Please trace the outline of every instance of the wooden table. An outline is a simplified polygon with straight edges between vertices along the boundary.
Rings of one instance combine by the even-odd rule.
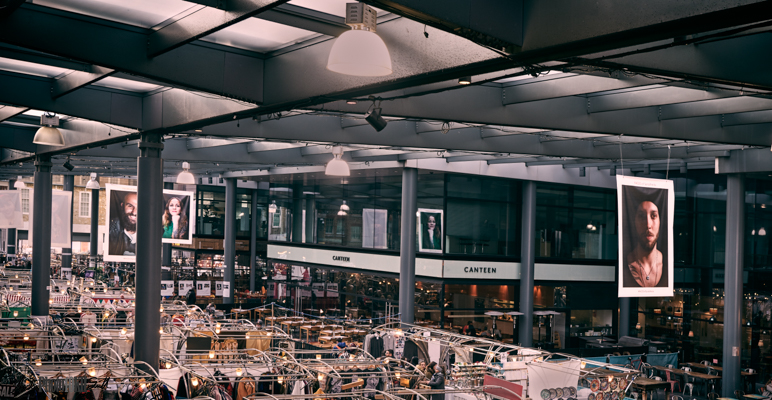
[[[239,308],[236,309],[231,309],[230,312],[235,315],[235,316],[237,320],[240,315],[244,314],[248,315],[248,319],[251,320],[252,318],[252,311]]]
[[[301,340],[302,338],[302,334],[304,330],[306,333],[306,341],[310,343],[310,332],[315,331],[320,331],[321,329],[319,326],[315,325],[302,325],[301,327],[300,325],[301,335]]]
[[[638,377],[632,382],[632,386],[639,389],[643,391],[643,400],[647,400],[647,395],[649,391],[657,390],[661,388],[667,391],[671,385],[666,381],[659,381],[651,379]]]
[[[677,375],[693,377],[705,381],[705,387],[706,393],[709,393],[708,389],[708,385],[710,381],[721,379],[721,376],[717,375],[711,375],[699,372],[692,371],[688,372],[681,369],[676,369],[659,366],[651,366],[655,369],[661,371],[666,371]]]
[[[746,399],[757,400],[764,399],[764,396],[763,396],[756,394],[746,394],[742,396]]]

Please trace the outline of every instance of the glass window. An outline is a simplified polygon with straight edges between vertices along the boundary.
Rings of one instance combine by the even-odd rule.
[[[91,194],[87,191],[81,191],[79,195],[79,216],[86,218],[90,218],[91,202],[90,203]]]
[[[21,189],[21,198],[22,212],[26,214],[29,213],[30,205],[29,193],[29,189]]]
[[[511,285],[498,285],[466,284],[462,285],[456,284],[449,284],[445,286],[445,308],[464,309],[491,309],[496,308],[515,309],[519,301],[515,300],[519,294],[519,287]]]
[[[225,212],[225,188],[214,186],[199,186],[197,196],[197,219],[196,234],[203,236],[224,236]],[[237,189],[235,213],[236,213],[236,237],[249,237],[251,229],[251,190],[245,189]]]

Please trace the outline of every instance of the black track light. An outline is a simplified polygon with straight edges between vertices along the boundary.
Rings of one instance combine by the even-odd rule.
[[[379,132],[383,130],[386,126],[387,122],[381,115],[381,108],[372,108],[365,116],[366,120],[375,130]]]
[[[63,165],[63,167],[67,169],[69,171],[73,171],[73,170],[75,167],[71,164],[69,160],[67,160]]]

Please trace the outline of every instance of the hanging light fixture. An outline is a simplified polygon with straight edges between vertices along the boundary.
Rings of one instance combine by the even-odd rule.
[[[325,171],[325,175],[338,176],[350,176],[350,170],[348,164],[343,160],[341,158],[343,154],[343,148],[340,146],[336,146],[332,148],[332,153],[334,157],[327,165]]]
[[[269,213],[276,213],[278,208],[274,199],[270,205],[269,204],[268,210],[269,208]]]
[[[393,71],[389,51],[382,39],[376,34],[377,12],[367,5],[360,3],[346,3],[346,22],[352,29],[345,32],[336,39],[333,45],[328,58],[327,69],[331,71],[347,75],[360,76],[383,76],[390,75]]]
[[[38,129],[33,139],[34,144],[53,146],[65,146],[65,141],[59,129],[55,127],[59,125],[59,117],[54,114],[46,113],[40,117],[40,125],[45,125]]]
[[[347,215],[347,214],[350,209],[351,208],[347,205],[345,200],[343,200],[342,204],[340,207],[338,214],[338,216],[343,216]]]
[[[471,76],[465,76],[458,79],[458,84],[463,85],[470,85],[472,82]]]
[[[189,171],[191,165],[187,162],[183,162],[182,165],[183,171],[178,174],[176,182],[178,184],[195,184],[195,179],[193,175]]]
[[[23,177],[21,176],[17,176],[17,179],[15,183],[14,184],[14,188],[17,189],[22,189],[26,188],[26,184],[22,181]]]
[[[38,366],[42,366],[42,360],[39,358],[35,360],[35,365]]]
[[[86,185],[86,189],[94,190],[98,190],[101,188],[99,183],[97,179],[97,174],[95,173],[91,173],[90,175],[90,179],[87,183]]]
[[[90,377],[95,377],[96,375],[96,369],[94,367],[90,367],[87,371],[88,375],[92,376]]]
[[[88,361],[88,359],[84,356],[79,359],[79,360],[83,365],[87,365]]]
[[[199,382],[197,376],[196,378],[195,376],[191,378],[191,382],[192,386],[198,386]]]
[[[236,374],[239,378],[240,377],[243,375],[243,369],[241,368],[237,368],[236,370]]]

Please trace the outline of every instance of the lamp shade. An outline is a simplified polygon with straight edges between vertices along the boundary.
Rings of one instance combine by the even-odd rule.
[[[276,212],[278,208],[274,199],[271,204],[269,206],[269,211],[270,213],[274,213]]]
[[[16,181],[14,184],[14,188],[17,189],[22,189],[26,188],[26,184],[22,181],[22,176],[18,176]]]
[[[350,176],[350,170],[348,164],[344,161],[340,159],[336,158],[328,163],[325,170],[325,175],[338,176]]]
[[[383,76],[392,74],[392,65],[389,52],[384,42],[376,33],[366,30],[355,29],[345,32],[337,38],[330,52],[328,59],[327,70],[347,75],[362,76]]]
[[[87,183],[86,185],[86,189],[94,190],[98,190],[101,188],[99,183],[97,180],[97,174],[95,173],[91,173],[90,175],[90,179]]]
[[[193,175],[189,172],[190,164],[187,162],[183,162],[182,165],[183,170],[178,176],[176,182],[178,184],[195,184],[195,179]]]
[[[33,143],[35,144],[53,146],[65,146],[65,141],[59,129],[52,127],[44,126],[39,128],[35,135],[33,139]]]

